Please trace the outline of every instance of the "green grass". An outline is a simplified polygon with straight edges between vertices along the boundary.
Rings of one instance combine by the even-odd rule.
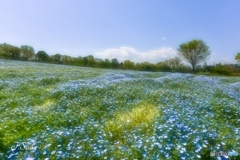
[[[34,138],[40,151],[49,150],[51,159],[58,159],[58,150],[68,153],[64,159],[101,159],[105,157],[132,159],[152,159],[156,157],[160,159],[179,159],[185,147],[187,156],[197,159],[197,154],[206,159],[209,158],[210,148],[220,145],[224,150],[240,149],[239,138],[234,130],[240,127],[240,113],[238,96],[240,88],[231,84],[240,82],[239,77],[212,77],[189,75],[190,74],[155,73],[100,69],[38,63],[7,61],[1,61],[4,63],[0,68],[0,152],[6,153],[16,141],[27,141]],[[196,138],[205,134],[209,135],[216,130],[216,138],[203,137],[199,140]],[[195,153],[197,143],[205,146],[199,153]],[[45,154],[41,154],[39,158],[43,159],[49,157]],[[24,152],[20,152],[19,159],[24,157]],[[180,128],[183,123],[188,129]],[[95,151],[101,152],[100,156]],[[170,119],[175,120],[170,123]],[[207,133],[202,133],[204,129]],[[183,145],[186,140],[186,146]]]
[[[130,110],[122,111],[115,113],[114,112],[114,117],[106,122],[105,123],[104,128],[105,132],[110,133],[111,137],[110,141],[119,141],[124,144],[127,143],[122,138],[124,134],[131,134],[132,130],[135,129],[140,129],[140,133],[138,134],[144,134],[150,136],[154,135],[153,134],[153,125],[154,123],[160,115],[160,111],[159,110],[156,106],[149,104],[141,104],[141,103],[134,106],[135,107],[130,107]]]

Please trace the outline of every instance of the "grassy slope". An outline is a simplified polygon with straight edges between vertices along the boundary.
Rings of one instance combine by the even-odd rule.
[[[240,104],[239,87],[240,78],[232,77],[227,78],[198,76],[187,74],[155,73],[121,71],[97,69],[27,62],[5,61],[0,61],[0,152],[5,152],[17,141],[34,142],[38,150],[31,153],[31,156],[48,157],[55,159],[59,157],[73,159],[104,159],[104,157],[149,159],[167,158],[180,159],[181,157],[208,158],[211,147],[216,150],[220,148],[226,151],[233,149],[240,149],[239,137],[240,127]],[[25,152],[19,152],[19,157],[23,157]]]

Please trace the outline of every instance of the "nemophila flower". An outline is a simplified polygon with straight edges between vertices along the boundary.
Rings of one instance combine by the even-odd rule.
[[[4,109],[1,113],[1,124],[0,128],[11,130],[10,125],[14,128],[16,134],[19,133],[18,129],[12,125],[22,122],[18,120],[23,119],[22,124],[28,124],[29,131],[33,130],[35,125],[40,128],[27,136],[30,141],[33,137],[38,148],[38,157],[45,159],[49,158],[76,159],[96,158],[103,159],[136,159],[136,156],[141,156],[147,159],[165,159],[171,157],[183,159],[195,159],[204,158],[203,153],[212,146],[218,148],[223,147],[227,150],[229,145],[228,141],[232,137],[239,141],[239,127],[237,127],[240,122],[239,113],[239,83],[237,79],[232,82],[225,82],[222,78],[218,78],[202,76],[195,76],[190,74],[170,73],[152,73],[154,77],[145,72],[114,72],[100,71],[108,74],[98,74],[98,76],[93,76],[97,71],[85,69],[69,67],[67,72],[61,73],[60,80],[55,84],[51,84],[51,89],[41,86],[34,85],[40,90],[47,92],[41,93],[37,93],[38,97],[22,98],[17,96],[23,94],[18,88],[32,81],[33,82],[40,85],[39,82],[59,76],[60,70],[65,70],[64,66],[56,67],[51,66],[51,72],[47,72],[50,66],[37,66],[42,68],[35,73],[35,78],[21,78],[1,80],[0,85],[8,85],[7,93],[13,93],[10,98],[3,102],[0,102]],[[131,112],[132,106],[144,102],[149,103],[153,103],[159,111],[159,116],[150,123],[144,123],[136,124],[130,127],[134,121],[128,117],[114,126],[106,126],[107,122],[113,122],[115,116],[124,113]],[[35,101],[42,98],[38,105],[39,107],[44,103],[45,99],[52,100],[51,105],[36,109],[35,104],[25,105],[31,101]],[[237,141],[234,145],[238,148],[240,144]],[[12,68],[17,68],[16,64],[12,64]],[[84,74],[88,77],[81,78]],[[16,115],[19,119],[13,119]],[[6,107],[11,104],[12,108]],[[34,68],[34,66],[30,65],[28,67]],[[137,148],[140,150],[135,150],[131,148]],[[70,74],[73,70],[75,74]],[[26,86],[25,89],[30,90]],[[34,91],[29,90],[34,94]],[[228,133],[229,137],[225,134]]]

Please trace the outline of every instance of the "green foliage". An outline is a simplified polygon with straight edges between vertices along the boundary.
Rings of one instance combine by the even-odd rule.
[[[21,46],[20,59],[23,60],[27,60],[25,61],[32,60],[33,60],[35,55],[35,53],[33,47],[25,45],[23,45]]]
[[[119,71],[60,65],[0,60],[6,67],[0,70],[0,79],[5,80],[0,82],[0,114],[1,118],[0,129],[0,152],[6,153],[16,141],[26,141],[33,138],[37,141],[40,152],[40,159],[44,159],[48,156],[42,153],[47,149],[50,153],[50,159],[59,159],[58,155],[60,152],[69,154],[62,159],[103,159],[107,157],[130,159],[180,159],[182,148],[186,148],[186,153],[195,155],[196,145],[204,145],[198,153],[202,159],[208,159],[211,145],[216,146],[224,142],[223,149],[229,149],[231,144],[234,148],[238,148],[237,136],[234,132],[234,128],[239,126],[238,87],[239,78],[233,77],[215,78],[176,73]],[[207,136],[215,129],[218,137],[214,139]],[[207,137],[197,138],[206,130]],[[186,147],[180,139],[181,136],[185,137]],[[19,157],[24,157],[25,152],[20,152]],[[165,153],[170,153],[168,158]],[[100,155],[95,151],[101,151]],[[231,138],[227,138],[230,134]]]
[[[92,67],[94,67],[96,62],[95,61],[94,57],[92,55],[88,55],[90,56],[83,57],[82,64],[83,62],[83,66]]]
[[[157,71],[168,72],[172,71],[171,70],[170,66],[168,66],[168,64],[164,62],[158,62],[156,65]]]
[[[50,62],[60,64],[62,63],[62,58],[63,56],[62,55],[58,53],[59,54],[52,55],[50,58],[49,56]]]
[[[145,71],[156,71],[157,69],[156,65],[153,64],[148,62],[144,62],[140,63],[136,63],[135,66],[136,70]]]
[[[214,72],[218,74],[229,75],[231,74],[229,68],[223,65],[219,64],[215,66],[217,67],[214,69]]]
[[[44,51],[38,51],[36,55],[37,61],[43,62],[47,62],[49,58],[49,55]]]
[[[180,58],[178,57],[176,57],[165,61],[164,63],[166,63],[168,67],[170,67],[172,71],[176,71],[180,70],[180,69],[183,65],[183,64]]]
[[[213,73],[219,74],[222,75],[230,75],[235,72],[237,72],[238,68],[235,66],[227,65],[223,65],[220,63],[218,64],[215,65],[217,66],[213,69]]]
[[[123,63],[123,68],[129,70],[134,70],[135,69],[134,62],[132,62],[129,60],[125,60]]]
[[[0,145],[1,143],[0,148],[0,154],[1,152],[6,153],[7,151],[7,147],[4,145],[3,140],[5,136],[2,129],[0,129]],[[1,157],[0,156],[0,158],[1,158]]]
[[[83,58],[80,56],[78,56],[78,57],[74,59],[74,63],[69,63],[71,64],[75,64],[77,66],[83,66]]]
[[[104,68],[111,68],[111,64],[110,60],[106,59],[104,61],[103,67],[104,65]]]
[[[95,60],[93,56],[91,55],[90,54],[87,58],[88,61],[87,66],[92,67],[96,66],[95,65]]]
[[[117,58],[115,58],[111,60],[111,67],[114,69],[119,69],[120,65],[119,60],[118,62]]]
[[[20,55],[20,50],[21,52],[20,48],[17,47],[6,43],[2,43],[4,44],[0,44],[0,58],[9,59],[15,60],[19,59]]]
[[[61,55],[60,63],[67,65],[72,65],[76,66],[76,65],[80,66],[81,65],[81,61],[79,65],[78,63],[78,58],[76,58],[66,55]]]
[[[192,41],[185,43],[181,44],[179,48],[178,47],[179,55],[192,65],[192,68],[194,72],[196,66],[207,59],[207,57],[211,54],[209,50],[209,47],[201,40],[192,40]]]
[[[38,51],[36,55],[32,46],[22,45],[21,48],[16,47],[9,44],[4,43],[0,45],[0,59],[9,59],[29,61],[35,61],[40,62],[62,64],[76,66],[95,67],[100,68],[134,70],[156,72],[156,71],[167,72],[178,72],[187,73],[191,72],[190,68],[184,65],[179,57],[172,58],[165,61],[154,64],[147,62],[137,63],[135,64],[129,60],[125,60],[124,62],[119,62],[116,57],[110,61],[109,59],[102,60],[91,55],[84,57],[72,57],[67,55],[63,55],[59,53],[54,55],[50,56],[44,51]],[[240,67],[232,64],[219,66],[207,66],[207,63],[203,67],[199,67],[199,64],[205,60],[210,54],[208,48],[205,43],[201,40],[194,40],[187,43],[180,45],[179,50],[180,56],[186,60],[192,65],[192,69],[200,74],[210,74],[231,75],[236,76],[240,75]],[[239,59],[239,52],[235,57],[238,62]],[[14,76],[14,74],[10,73],[9,76]]]
[[[235,56],[235,60],[238,62],[240,62],[240,53],[239,53]]]

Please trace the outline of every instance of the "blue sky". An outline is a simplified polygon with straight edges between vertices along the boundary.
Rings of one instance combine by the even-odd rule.
[[[137,62],[147,61],[155,63],[176,56],[176,51],[180,44],[187,42],[193,39],[202,39],[209,46],[212,53],[211,57],[206,61],[210,64],[214,62],[229,63],[237,63],[234,59],[235,55],[240,51],[240,0],[138,0],[20,0],[6,0],[1,2],[0,9],[0,44],[4,42],[18,46],[25,45],[30,45],[34,47],[35,51],[44,50],[50,55],[57,53],[74,56],[82,56],[93,55],[97,58],[117,58],[121,61],[128,59]]]

